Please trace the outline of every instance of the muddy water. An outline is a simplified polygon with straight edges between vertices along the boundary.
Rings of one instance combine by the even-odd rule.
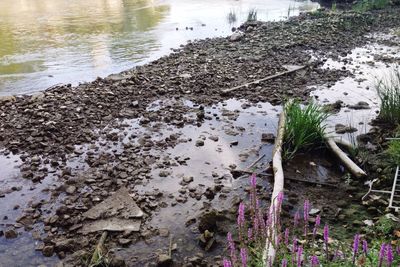
[[[31,93],[59,83],[75,83],[92,80],[99,76],[103,77],[149,61],[168,53],[171,48],[176,48],[190,40],[219,36],[225,36],[231,33],[231,28],[240,24],[246,20],[249,10],[256,9],[258,20],[274,20],[283,19],[289,15],[295,15],[302,11],[311,10],[319,6],[309,1],[279,0],[236,0],[187,0],[183,1],[175,0],[114,0],[110,1],[92,0],[87,1],[39,0],[1,0],[0,5],[0,95]]]

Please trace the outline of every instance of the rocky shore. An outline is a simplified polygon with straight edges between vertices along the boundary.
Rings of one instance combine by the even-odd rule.
[[[350,12],[334,13],[322,10],[301,15],[284,22],[249,22],[238,28],[240,32],[226,38],[207,39],[190,43],[168,55],[141,67],[73,87],[67,85],[54,87],[32,96],[25,95],[0,98],[0,150],[3,156],[16,155],[20,160],[20,176],[32,182],[29,191],[39,187],[46,197],[30,199],[24,207],[14,207],[18,211],[14,217],[6,214],[0,220],[0,238],[16,239],[23,229],[30,232],[38,244],[35,249],[47,257],[55,255],[65,261],[59,265],[70,266],[85,265],[101,234],[92,229],[106,229],[103,224],[95,224],[94,220],[113,221],[113,226],[121,229],[109,236],[108,248],[125,247],[160,236],[168,239],[171,230],[158,227],[157,219],[164,210],[177,212],[179,205],[186,203],[202,208],[202,215],[179,222],[177,227],[195,227],[196,231],[186,239],[200,238],[200,246],[206,253],[219,239],[209,234],[212,230],[224,233],[235,220],[236,206],[245,187],[235,192],[227,185],[233,178],[229,171],[225,173],[209,170],[211,182],[195,186],[198,177],[173,173],[170,168],[198,168],[198,163],[184,156],[163,153],[172,149],[191,150],[200,148],[209,142],[219,143],[221,136],[200,134],[206,124],[212,129],[222,121],[223,133],[232,137],[226,146],[235,148],[246,129],[237,120],[239,113],[250,109],[255,113],[265,112],[265,106],[256,107],[258,102],[269,102],[270,125],[275,125],[280,103],[290,97],[307,100],[314,85],[332,85],[340,79],[355,75],[345,67],[341,69],[330,69],[321,67],[329,57],[348,64],[343,57],[355,48],[376,40],[373,33],[383,34],[400,25],[399,7],[362,14]],[[143,264],[169,266],[171,257],[164,248],[155,255],[131,258],[113,251],[112,266],[135,266]],[[188,256],[177,252],[177,266],[218,266],[224,247],[222,240],[210,258],[201,254]],[[222,91],[290,69],[294,66],[307,66],[302,70],[226,93]],[[173,184],[173,193],[158,187],[158,179],[178,176],[179,184]],[[18,187],[0,188],[0,199],[7,201],[8,196],[22,189]],[[232,110],[225,109],[221,102],[233,99],[247,99]],[[214,200],[223,202],[226,213],[222,215],[213,209]],[[109,202],[108,214],[96,213],[97,206]],[[193,139],[178,130],[192,126]],[[249,158],[250,153],[240,155],[245,163]],[[125,196],[126,202],[114,198],[120,194]],[[220,226],[210,223],[216,218],[221,222]],[[129,225],[123,223],[128,219],[136,223]],[[317,188],[314,196],[320,195],[322,189]],[[261,143],[261,133],[257,133],[257,142]],[[211,164],[213,159],[199,158]],[[131,210],[130,216],[123,213],[126,209]],[[292,189],[301,191],[305,189],[300,186]],[[295,167],[290,175],[297,175]]]

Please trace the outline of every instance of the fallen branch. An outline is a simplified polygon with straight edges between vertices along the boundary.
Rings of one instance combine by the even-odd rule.
[[[246,170],[251,171],[249,170],[253,167],[260,161],[265,157],[265,154],[262,155],[255,160],[252,164],[249,164],[251,165],[247,167]]]
[[[287,181],[288,180],[299,182],[305,183],[309,184],[318,185],[324,186],[337,188],[338,186],[336,184],[320,182],[318,181],[313,181],[301,179],[289,177],[286,177]]]
[[[278,194],[284,190],[284,176],[282,164],[282,150],[284,134],[286,120],[284,111],[282,111],[280,115],[278,127],[278,131],[273,152],[273,159],[274,185],[271,200],[271,204],[269,209],[269,213],[271,216],[271,224],[269,227],[271,230],[270,238],[267,239],[263,253],[263,258],[264,266],[272,266],[275,259],[276,252],[275,248],[275,244],[277,244],[278,235],[276,226],[277,218],[279,218],[279,214],[280,210],[276,205]]]
[[[366,173],[351,160],[342,150],[338,147],[333,138],[328,137],[327,139],[326,137],[326,143],[328,147],[341,161],[344,165],[355,177],[360,178],[366,176]]]
[[[301,66],[293,69],[275,74],[267,77],[250,82],[240,85],[235,87],[222,90],[222,93],[225,94],[250,85],[255,84],[276,78],[282,76],[298,71],[303,69],[307,67],[307,65],[303,66]]]

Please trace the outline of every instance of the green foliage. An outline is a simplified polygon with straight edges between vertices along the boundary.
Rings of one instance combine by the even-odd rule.
[[[331,10],[334,12],[338,11],[337,10],[337,5],[336,1],[332,3]]]
[[[253,9],[250,9],[248,13],[247,20],[248,21],[256,21],[257,19],[257,11],[254,7]]]
[[[388,148],[387,151],[389,155],[392,162],[396,165],[400,165],[400,140],[391,140]]]
[[[323,111],[323,108],[314,103],[310,103],[302,108],[299,102],[291,102],[286,104],[284,110],[286,117],[286,121],[284,137],[283,152],[283,159],[288,160],[294,157],[297,152],[307,150],[322,145],[324,141],[325,130],[326,126],[324,122],[329,115]]]
[[[388,80],[380,80],[377,85],[378,96],[379,96],[381,103],[379,118],[386,122],[397,124],[400,124],[400,68],[398,68],[393,71]]]
[[[390,4],[390,0],[359,0],[352,6],[353,10],[359,12],[364,12],[372,10],[381,9],[385,8],[386,7]]]

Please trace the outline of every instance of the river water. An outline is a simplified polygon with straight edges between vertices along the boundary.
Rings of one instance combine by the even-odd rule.
[[[308,0],[303,1],[283,0],[116,0],[0,0],[0,95],[31,93],[42,90],[59,83],[77,83],[92,80],[99,76],[103,77],[148,62],[168,53],[171,48],[176,48],[190,40],[219,36],[225,36],[231,33],[232,27],[238,26],[246,20],[250,10],[256,10],[258,20],[280,20],[299,13],[317,8],[319,5]]]

